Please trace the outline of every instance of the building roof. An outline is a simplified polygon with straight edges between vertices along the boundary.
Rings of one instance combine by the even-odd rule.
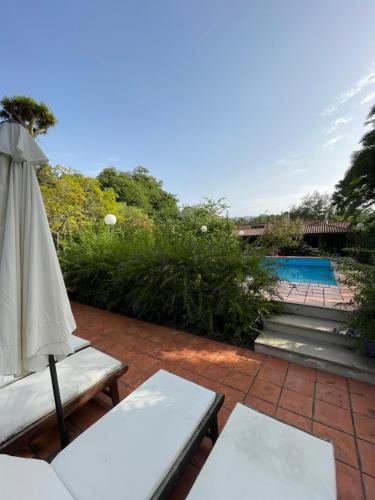
[[[346,233],[350,231],[350,222],[335,222],[324,220],[312,220],[308,221],[304,221],[304,227],[303,234],[341,234]],[[267,224],[250,224],[238,225],[236,230],[237,236],[248,237],[255,236],[259,236],[263,234],[267,228]]]
[[[252,225],[248,224],[250,225],[238,225],[237,228],[237,235],[240,236],[258,236],[264,233],[266,226],[265,224],[260,224]]]
[[[317,220],[313,221],[304,221],[304,234],[320,234],[345,233],[349,232],[350,222],[332,222],[324,220]]]

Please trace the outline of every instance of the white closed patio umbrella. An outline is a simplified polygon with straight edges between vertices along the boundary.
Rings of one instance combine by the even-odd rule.
[[[0,375],[17,375],[44,370],[49,363],[62,445],[67,445],[67,435],[65,431],[54,358],[61,359],[73,352],[71,341],[71,334],[76,328],[49,226],[34,167],[44,163],[48,160],[27,130],[21,124],[9,121],[0,124]]]

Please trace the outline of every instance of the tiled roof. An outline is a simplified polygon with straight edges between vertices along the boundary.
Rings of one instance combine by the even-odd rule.
[[[337,234],[346,233],[350,231],[350,222],[332,222],[324,220],[318,220],[312,221],[304,221],[304,234]],[[238,236],[246,237],[247,236],[258,236],[262,235],[265,231],[267,226],[266,224],[248,224],[246,225],[238,225],[236,231]]]
[[[257,224],[255,225],[238,225],[237,228],[237,235],[240,236],[258,236],[264,233],[266,226],[265,224]]]
[[[341,233],[345,233],[349,231],[350,222],[332,222],[324,220],[318,220],[314,221],[304,221],[304,234],[322,234]]]

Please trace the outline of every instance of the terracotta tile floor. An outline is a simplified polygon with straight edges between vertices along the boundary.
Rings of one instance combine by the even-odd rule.
[[[321,306],[333,307],[345,309],[350,309],[351,306],[347,304],[353,297],[353,290],[346,286],[342,285],[328,285],[281,281],[278,288],[278,293],[283,301]]]
[[[257,410],[315,435],[330,439],[335,447],[338,493],[338,498],[342,500],[375,499],[375,386],[366,384],[239,348],[201,338],[182,331],[178,331],[147,323],[79,304],[72,303],[78,327],[77,334],[88,339],[98,348],[128,363],[130,368],[120,381],[120,393],[123,398],[161,367],[211,389],[221,391],[225,394],[225,403],[219,414],[219,424],[221,429],[238,400]],[[107,397],[101,395],[76,412],[68,418],[69,431],[73,438],[83,431],[109,410]],[[210,441],[206,438],[186,469],[172,496],[174,500],[185,498],[211,448]],[[28,448],[19,451],[19,455],[45,458],[58,448],[58,432],[54,429],[32,442]]]

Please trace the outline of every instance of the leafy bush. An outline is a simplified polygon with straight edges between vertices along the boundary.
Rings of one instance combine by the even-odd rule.
[[[374,213],[371,211],[366,222],[365,228],[358,233],[355,239],[356,247],[350,247],[344,249],[346,255],[351,256],[360,262],[370,264],[375,261],[375,226]]]
[[[77,300],[149,321],[186,328],[198,334],[228,341],[240,345],[251,345],[262,317],[273,309],[273,303],[265,298],[265,293],[272,294],[275,281],[261,265],[262,255],[243,256],[239,242],[235,236],[231,222],[200,206],[178,221],[167,221],[152,229],[141,227],[135,230],[121,226],[109,232],[106,227],[100,231],[83,233],[79,241],[70,244],[61,257],[67,285]]]
[[[357,261],[361,263],[370,264],[373,262],[375,254],[375,250],[367,249],[369,248],[355,247],[349,247],[342,250],[344,254],[352,257],[356,259]]]
[[[349,258],[343,258],[337,264],[337,268],[345,277],[343,281],[347,284],[355,289],[354,299],[353,300],[355,307],[351,315],[350,327],[360,336],[359,343],[359,347],[363,348],[369,343],[375,343],[375,267],[371,265],[358,264]]]
[[[265,248],[271,254],[280,252],[283,249],[296,250],[302,242],[303,236],[303,222],[299,219],[292,221],[285,217],[269,225],[264,233],[260,236],[258,244]]]
[[[291,248],[289,247],[282,247],[280,250],[279,255],[283,255],[285,256],[289,255],[306,256],[311,256],[316,257],[320,255],[321,255],[321,251],[317,248],[313,247],[309,245],[306,242],[302,241],[298,247]]]

